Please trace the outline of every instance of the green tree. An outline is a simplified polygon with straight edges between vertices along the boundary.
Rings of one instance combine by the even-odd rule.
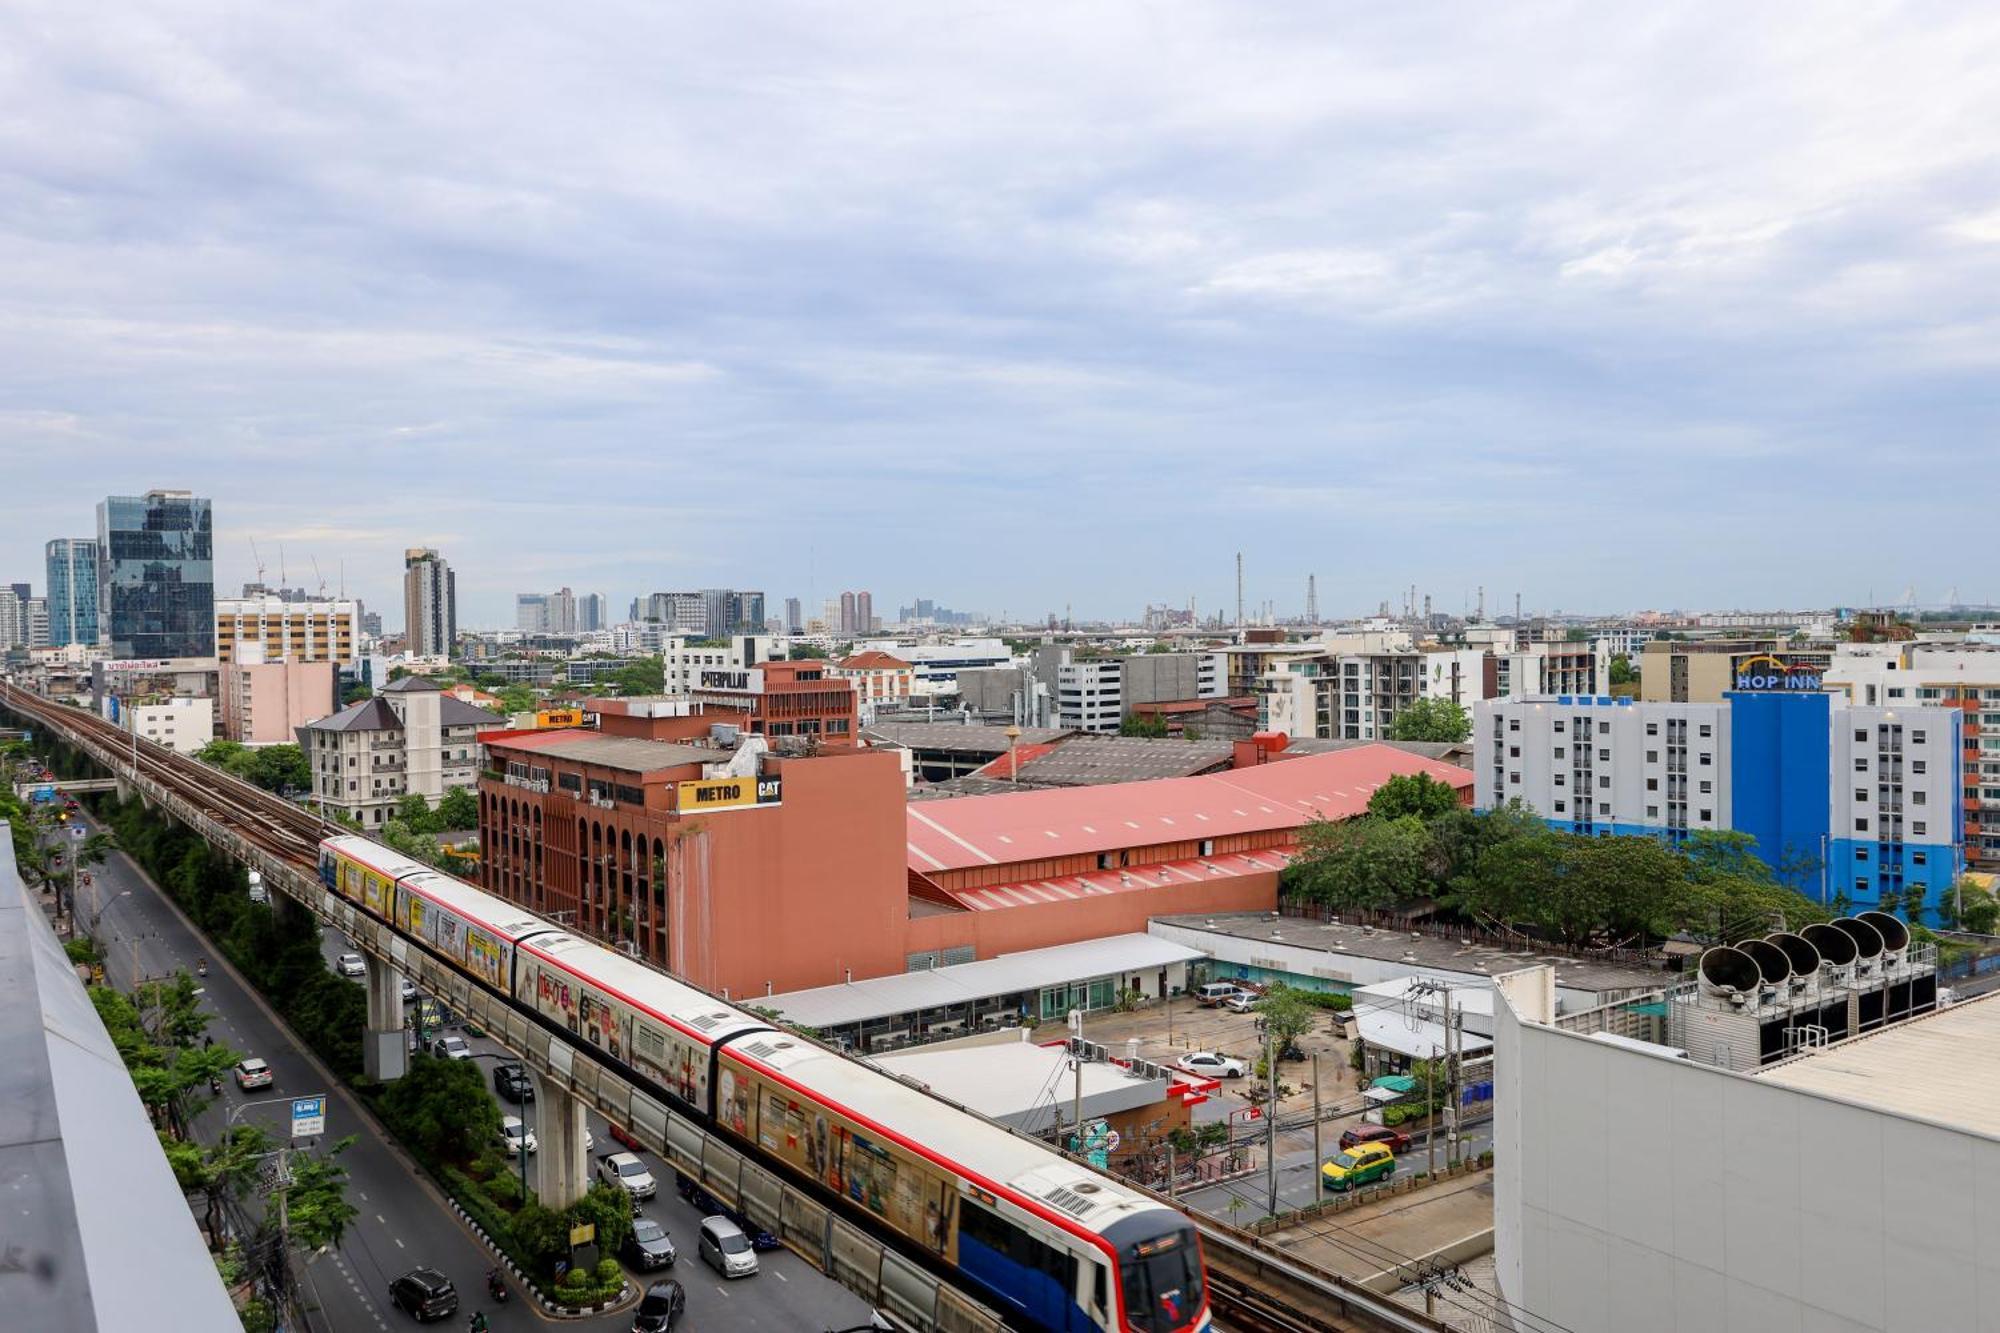
[[[1314,819],[1302,830],[1300,850],[1284,873],[1282,883],[1287,894],[1333,907],[1384,907],[1423,896],[1432,887],[1428,872],[1433,847],[1423,821],[1413,818],[1387,820],[1366,816],[1336,822]]]
[[[1313,1028],[1319,1010],[1302,992],[1282,982],[1271,986],[1255,1006],[1264,1026],[1271,1048],[1282,1053]]]
[[[1397,711],[1390,725],[1389,740],[1423,742],[1461,743],[1470,736],[1471,722],[1464,709],[1449,699],[1427,697],[1414,700]]]
[[[346,1200],[344,1192],[349,1173],[336,1159],[355,1143],[357,1136],[350,1135],[329,1146],[325,1153],[298,1153],[289,1159],[289,1184],[272,1194],[273,1200],[281,1191],[285,1200],[288,1226],[294,1243],[308,1250],[339,1245],[348,1224],[358,1215],[358,1210]]]
[[[293,742],[256,748],[236,772],[264,790],[275,792],[306,790],[311,784],[310,767],[300,746]]]
[[[602,1251],[608,1254],[616,1252],[630,1236],[633,1210],[629,1196],[621,1189],[600,1181],[593,1183],[589,1191],[567,1211],[571,1223],[589,1222],[595,1224],[597,1241]]]
[[[1460,803],[1456,792],[1450,785],[1422,773],[1394,775],[1373,792],[1368,804],[1369,813],[1381,818],[1392,819],[1410,816],[1427,822],[1458,810]]]
[[[1164,719],[1156,715],[1142,715],[1134,713],[1124,717],[1120,724],[1119,735],[1129,737],[1164,738],[1167,734],[1167,725]]]
[[[456,787],[444,792],[435,811],[435,818],[439,826],[438,831],[457,831],[477,829],[479,820],[478,799],[471,788]]]
[[[348,706],[358,702],[365,701],[374,696],[374,691],[369,685],[363,682],[356,682],[346,687],[342,694],[341,702],[343,706]]]
[[[423,794],[411,792],[405,795],[398,802],[392,818],[403,823],[412,833],[427,834],[440,831],[436,814]]]
[[[657,656],[633,659],[610,676],[609,683],[623,696],[661,694],[665,681],[663,660]]]
[[[198,761],[233,772],[236,766],[248,752],[248,747],[231,740],[217,738],[202,747],[194,756]]]
[[[202,1196],[204,1211],[204,1227],[212,1250],[224,1244],[227,1202],[253,1184],[257,1180],[263,1158],[271,1151],[269,1136],[257,1126],[241,1124],[227,1128],[222,1138],[212,1145],[176,1140],[164,1134],[160,1135],[163,1149],[178,1184],[186,1194]]]
[[[499,1130],[501,1111],[487,1089],[478,1063],[470,1060],[452,1060],[418,1054],[403,1077],[390,1084],[382,1099],[383,1113],[396,1126],[399,1136],[421,1155],[435,1162],[454,1165],[472,1162]]]
[[[524,684],[511,684],[498,691],[500,712],[510,714],[535,711],[539,705],[539,695],[531,686]]]
[[[824,649],[815,645],[807,644],[797,644],[791,647],[788,655],[790,660],[825,660],[829,659],[829,653]]]

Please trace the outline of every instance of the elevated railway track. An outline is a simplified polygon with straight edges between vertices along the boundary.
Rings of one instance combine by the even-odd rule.
[[[41,697],[10,683],[0,682],[0,707],[34,720],[43,733],[61,737],[103,770],[262,876],[267,888],[291,898],[322,920],[348,931],[363,948],[389,958],[521,1055],[537,1073],[594,1106],[616,1123],[633,1124],[635,1090],[624,1084],[616,1071],[595,1061],[589,1048],[538,1047],[519,1015],[440,961],[405,948],[402,941],[323,890],[318,873],[318,843],[331,829],[313,812],[200,762],[137,738],[88,711]],[[1185,1209],[1201,1235],[1218,1329],[1239,1333],[1312,1333],[1353,1330],[1443,1333],[1445,1325],[1335,1275],[1312,1269],[1260,1238]],[[872,1301],[881,1293],[862,1291]]]

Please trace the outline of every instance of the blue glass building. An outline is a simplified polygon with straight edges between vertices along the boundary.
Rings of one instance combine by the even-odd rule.
[[[45,548],[51,647],[75,644],[97,644],[99,636],[99,567],[97,542],[92,538],[50,540]]]
[[[109,497],[98,505],[99,588],[98,605],[102,637],[114,659],[213,657],[215,625],[210,501],[183,491],[155,490],[140,497]]]

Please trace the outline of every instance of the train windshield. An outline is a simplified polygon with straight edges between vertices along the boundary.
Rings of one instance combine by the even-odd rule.
[[[1148,1333],[1169,1333],[1191,1326],[1203,1306],[1204,1290],[1198,1249],[1193,1228],[1184,1228],[1132,1244],[1120,1257],[1128,1327]]]

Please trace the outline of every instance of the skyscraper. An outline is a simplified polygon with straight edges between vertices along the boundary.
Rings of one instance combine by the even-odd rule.
[[[211,657],[214,653],[214,602],[211,501],[181,490],[152,490],[141,496],[110,496],[98,504],[98,609],[101,641],[117,659]]]
[[[533,633],[546,631],[549,627],[549,595],[536,593],[516,594],[516,628],[521,631]]]
[[[456,644],[455,573],[433,548],[407,548],[405,555],[405,590],[407,651],[415,655],[449,655]]]
[[[856,594],[850,591],[844,591],[840,594],[838,624],[838,633],[849,634],[855,632],[857,621],[857,603]]]
[[[788,597],[785,602],[785,631],[789,634],[799,634],[803,632],[804,622],[801,601],[798,597]]]
[[[51,646],[66,646],[74,643],[97,644],[99,635],[98,594],[99,571],[98,546],[94,538],[52,539],[45,546]]]
[[[854,628],[855,633],[866,635],[874,633],[876,626],[872,611],[872,594],[866,590],[855,593],[855,614],[857,623]]]
[[[607,599],[601,594],[585,594],[577,600],[577,632],[588,632],[601,631],[608,628]]]

